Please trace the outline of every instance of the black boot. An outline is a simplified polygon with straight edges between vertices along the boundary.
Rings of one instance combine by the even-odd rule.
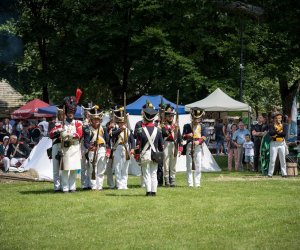
[[[156,192],[151,192],[152,197],[153,196],[156,196]]]
[[[165,186],[168,187],[170,186],[169,179],[168,177],[163,178],[165,179]]]
[[[150,192],[146,192],[146,196],[152,196],[152,193]]]
[[[170,185],[171,187],[175,187],[175,179],[171,177],[170,178]]]

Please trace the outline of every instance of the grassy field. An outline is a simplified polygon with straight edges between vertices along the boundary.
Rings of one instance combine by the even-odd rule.
[[[186,187],[184,173],[178,173],[177,178],[178,188],[158,188],[158,197],[145,197],[145,190],[139,187],[139,177],[129,177],[130,190],[111,190],[107,189],[101,192],[79,191],[74,194],[61,194],[53,193],[51,183],[32,183],[24,182],[0,183],[0,203],[1,207],[0,220],[0,227],[1,231],[0,244],[0,249],[284,249],[300,249],[300,178],[285,178],[275,177],[271,179],[248,173],[229,173],[225,171],[219,173],[204,173],[202,177],[202,187],[197,189]]]

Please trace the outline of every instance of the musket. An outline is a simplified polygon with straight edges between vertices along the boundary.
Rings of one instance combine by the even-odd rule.
[[[99,146],[98,141],[99,133],[101,125],[100,123],[97,131],[96,139],[94,143],[95,149],[92,162],[92,175],[91,179],[94,180],[96,179],[96,165],[98,158],[98,152]]]
[[[164,124],[165,118],[165,110],[163,102],[163,97],[161,96],[160,111],[160,127],[162,128]]]
[[[60,164],[59,168],[60,170],[64,170],[63,158],[64,152],[63,154],[64,140],[63,136],[61,136],[61,149],[60,160]],[[65,105],[63,105],[63,114],[62,125],[62,129],[64,129],[65,121]]]
[[[179,145],[178,139],[179,123],[179,114],[178,110],[179,98],[179,90],[177,90],[177,94],[176,109],[176,119],[175,123],[174,138],[174,144],[175,148],[174,149],[174,157],[177,157],[178,151],[178,143]]]
[[[191,144],[192,142],[191,147],[191,152],[190,152],[192,160],[192,170],[195,170],[195,166],[194,155],[195,148],[194,139],[194,123],[192,118],[191,126],[192,130],[192,135],[193,133]]]
[[[125,150],[125,152],[126,160],[130,160],[130,155],[129,151],[127,147],[128,137],[127,123],[128,123],[127,119],[126,106],[126,92],[124,92],[124,123],[126,127],[125,126],[124,135],[124,139],[123,143]]]

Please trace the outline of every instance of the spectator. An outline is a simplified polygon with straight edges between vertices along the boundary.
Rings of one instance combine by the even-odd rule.
[[[235,143],[236,147],[237,145],[238,157],[238,165],[240,170],[243,171],[243,162],[242,164],[243,158],[243,144],[245,141],[245,136],[246,134],[250,134],[249,130],[245,128],[245,126],[243,122],[241,120],[238,124],[238,128],[234,133],[232,138]]]
[[[47,136],[48,134],[48,130],[49,124],[46,120],[46,118],[43,118],[42,120],[38,125],[41,130],[41,132],[43,136]]]
[[[4,136],[3,140],[3,144],[0,144],[0,164],[3,165],[4,165],[4,160],[3,162],[4,157],[8,156],[7,155],[8,148],[9,142],[9,138],[8,136]]]
[[[256,172],[259,171],[259,163],[260,149],[262,138],[267,132],[268,130],[268,126],[266,123],[266,119],[261,115],[260,114],[257,118],[257,124],[255,124],[252,128],[252,134],[254,142],[254,169]]]
[[[228,162],[228,171],[231,171],[232,169],[232,159],[234,155],[235,168],[235,171],[238,171],[238,153],[237,148],[233,140],[232,141],[233,134],[236,130],[237,129],[237,125],[232,123],[230,132],[226,135],[227,144]]]
[[[10,142],[7,153],[7,157],[4,158],[4,170],[7,171],[9,170],[23,172],[24,170],[21,166],[26,159],[29,155],[30,154],[30,150],[28,146],[24,143],[22,142],[18,142],[17,137],[16,135],[11,135],[10,138]]]
[[[3,127],[10,135],[12,132],[12,126],[9,122],[9,119],[7,118],[5,118],[3,122]]]
[[[0,142],[3,142],[3,140],[5,136],[9,136],[10,134],[6,131],[8,130],[4,129],[4,126],[2,121],[0,121]]]
[[[222,118],[221,120],[220,118],[214,128],[215,129],[215,133],[216,147],[217,155],[222,154],[222,149],[220,148],[222,145],[225,154],[226,152],[225,143],[225,139],[224,126]]]
[[[251,140],[251,138],[250,134],[246,134],[245,137],[245,142],[243,143],[243,147],[245,151],[245,155],[246,169],[249,171],[254,171],[253,163],[254,161],[254,144]]]

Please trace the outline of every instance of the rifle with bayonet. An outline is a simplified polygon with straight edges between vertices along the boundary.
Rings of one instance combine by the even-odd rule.
[[[177,157],[178,151],[178,144],[179,144],[178,140],[179,124],[179,114],[178,110],[179,98],[179,90],[177,90],[177,94],[176,109],[176,119],[175,123],[174,138],[174,147],[175,145],[174,152],[174,157]]]
[[[191,152],[190,152],[192,160],[192,170],[195,170],[195,166],[194,153],[195,149],[194,138],[194,123],[193,118],[191,124],[192,133],[191,148]]]
[[[160,120],[160,127],[161,129],[164,125],[165,119],[165,106],[163,102],[163,98],[161,95],[160,110],[160,114],[159,112]]]

